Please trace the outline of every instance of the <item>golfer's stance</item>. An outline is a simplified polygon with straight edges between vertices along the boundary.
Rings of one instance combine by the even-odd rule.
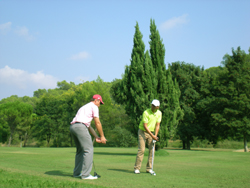
[[[106,144],[106,139],[104,135],[101,123],[99,119],[99,105],[104,104],[100,95],[94,95],[89,103],[81,107],[78,111],[72,122],[71,121],[70,131],[74,140],[77,149],[75,157],[75,166],[73,174],[74,177],[80,177],[83,179],[96,179],[99,177],[90,175],[92,169],[93,155],[93,145],[91,137],[89,133],[90,133],[95,137],[97,142],[100,143]],[[94,119],[95,125],[99,133],[100,137],[99,137],[90,125],[93,118]]]
[[[160,110],[159,109],[160,103],[157,99],[153,100],[151,104],[151,108],[148,109],[143,112],[143,116],[141,121],[139,125],[138,136],[138,151],[134,168],[134,173],[139,175],[140,171],[141,165],[143,159],[145,148],[145,143],[147,140],[149,151],[148,160],[146,168],[146,172],[152,174],[154,173],[152,169],[152,150],[153,142],[151,141],[155,140],[158,141],[158,139],[157,135],[159,131],[160,127],[160,123],[162,118],[162,114]]]

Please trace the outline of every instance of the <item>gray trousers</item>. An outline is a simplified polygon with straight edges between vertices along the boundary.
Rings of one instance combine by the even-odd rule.
[[[90,135],[87,127],[83,124],[79,123],[75,123],[70,126],[70,131],[74,140],[76,147],[75,163],[75,167],[73,172],[73,176],[79,176],[82,172],[82,177],[86,177],[89,176],[92,169],[93,157],[93,146],[92,139]]]

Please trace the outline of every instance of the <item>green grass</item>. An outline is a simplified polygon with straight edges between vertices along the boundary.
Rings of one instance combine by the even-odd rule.
[[[157,175],[155,176],[145,173],[146,169],[147,156],[144,157],[141,172],[139,175],[133,173],[133,168],[137,151],[137,148],[95,148],[94,160],[97,173],[103,176],[97,180],[84,180],[73,178],[72,174],[74,163],[75,148],[27,148],[5,147],[0,147],[0,187],[79,187],[172,187],[189,187],[193,188],[197,187],[223,187],[227,188],[234,187],[244,188],[250,186],[250,152],[246,153],[240,152],[235,152],[228,150],[190,150],[170,149],[155,155],[154,169]]]

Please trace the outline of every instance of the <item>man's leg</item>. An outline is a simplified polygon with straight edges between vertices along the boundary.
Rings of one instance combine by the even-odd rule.
[[[148,160],[147,164],[146,169],[147,172],[152,169],[152,153],[153,149],[152,151],[153,143],[153,138],[147,133],[146,132],[146,137],[148,145],[149,151]]]
[[[134,169],[136,170],[140,170],[142,161],[143,159],[145,148],[145,138],[144,131],[143,131],[139,129],[138,134],[138,151],[135,164]]]
[[[73,176],[79,176],[81,174],[83,162],[83,150],[82,146],[81,146],[76,134],[77,130],[79,129],[77,124],[74,124],[70,126],[70,131],[76,146],[75,164],[75,165],[73,173]]]
[[[76,138],[77,136],[77,151],[76,155],[75,164],[74,175],[78,176],[82,171],[82,177],[87,177],[89,176],[92,169],[93,155],[93,145],[92,140],[87,127],[85,125],[81,124],[75,124],[72,131],[75,136]]]

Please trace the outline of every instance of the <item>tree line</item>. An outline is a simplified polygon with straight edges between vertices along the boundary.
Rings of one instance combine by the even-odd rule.
[[[154,20],[150,20],[150,50],[145,50],[145,45],[142,39],[143,35],[140,31],[138,22],[135,27],[134,43],[131,55],[130,65],[125,67],[125,71],[121,79],[116,79],[111,82],[105,82],[99,77],[94,81],[82,83],[78,85],[64,81],[58,83],[56,89],[40,89],[34,92],[33,97],[23,97],[13,96],[0,100],[0,142],[11,144],[18,141],[26,147],[28,140],[33,140],[38,147],[44,145],[58,147],[68,147],[74,145],[69,130],[69,125],[78,109],[83,105],[89,102],[91,97],[95,94],[100,94],[106,104],[100,107],[100,118],[108,141],[106,146],[123,147],[137,146],[137,132],[142,113],[150,104],[153,99],[159,99],[161,103],[160,108],[163,115],[159,136],[160,140],[157,145],[157,149],[167,146],[169,138],[182,140],[183,149],[189,149],[192,142],[197,138],[202,140],[206,139],[215,144],[221,140],[228,139],[243,140],[245,152],[248,150],[247,141],[250,137],[250,48],[248,54],[239,48],[232,50],[232,55],[226,54],[220,67],[213,67],[206,70],[202,67],[183,62],[173,62],[166,67],[165,60],[165,48]]]

